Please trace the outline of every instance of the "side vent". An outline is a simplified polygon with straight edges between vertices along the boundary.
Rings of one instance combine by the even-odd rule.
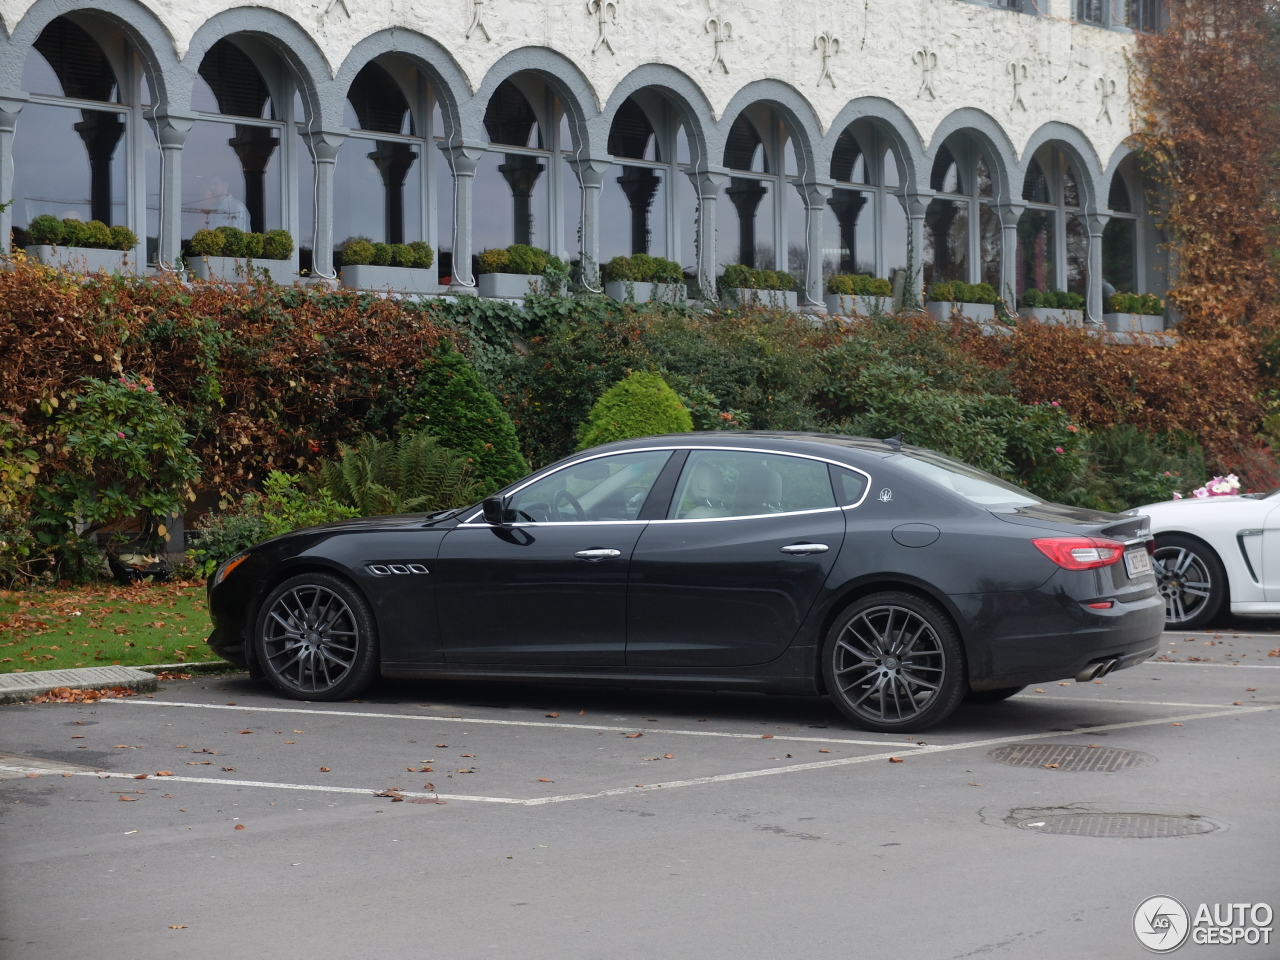
[[[401,575],[428,574],[429,570],[425,565],[418,563],[408,564],[367,564],[366,569],[372,574],[380,577],[384,576]]]

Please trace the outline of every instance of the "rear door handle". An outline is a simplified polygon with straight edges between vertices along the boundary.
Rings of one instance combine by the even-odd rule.
[[[825,553],[830,549],[827,544],[817,543],[807,543],[803,544],[796,544],[784,546],[779,549],[781,553],[794,555],[801,555],[821,553]]]
[[[621,556],[621,551],[616,549],[608,548],[594,548],[576,551],[574,556],[581,559],[593,561],[616,558]]]

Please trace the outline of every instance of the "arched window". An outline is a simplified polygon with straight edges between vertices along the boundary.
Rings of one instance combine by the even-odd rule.
[[[1018,222],[1016,259],[1017,293],[1019,297],[1030,288],[1045,291],[1063,289],[1083,296],[1087,295],[1088,235],[1082,212],[1083,200],[1076,173],[1067,156],[1059,149],[1047,147],[1037,152],[1028,166],[1023,185],[1022,198],[1028,205]]]
[[[600,259],[605,263],[614,256],[641,253],[667,257],[673,244],[668,234],[669,212],[667,188],[671,175],[671,133],[662,101],[656,100],[649,104],[657,115],[658,126],[663,127],[661,138],[648,112],[634,98],[628,98],[618,109],[610,129],[607,151],[618,162],[606,173],[600,201]]]
[[[144,190],[147,178],[130,178],[130,165],[141,155],[144,168],[155,169],[158,147],[140,112],[146,96],[140,60],[118,29],[90,17],[73,19],[65,16],[52,19],[36,40],[24,63],[22,87],[31,97],[18,116],[13,146],[13,221],[17,243],[25,244],[23,229],[35,217],[45,215],[127,226],[148,238],[152,254],[158,229],[158,207],[149,211]]]
[[[202,59],[192,93],[192,107],[196,117],[183,150],[182,185],[183,204],[182,235],[185,244],[198,229],[226,226],[259,233],[286,226],[283,175],[286,129],[294,109],[293,83],[289,73],[264,44],[250,37],[239,37],[217,41]]]
[[[1138,269],[1139,220],[1141,195],[1139,191],[1130,187],[1130,183],[1140,184],[1139,175],[1133,160],[1129,158],[1124,161],[1113,176],[1109,189],[1108,206],[1112,214],[1103,231],[1102,244],[1102,272],[1104,297],[1116,292],[1144,292]]]
[[[838,183],[828,203],[824,233],[826,244],[823,260],[824,278],[837,273],[858,273],[889,278],[895,270],[906,268],[907,220],[904,208],[893,192],[899,186],[897,159],[879,132],[870,125],[856,129],[852,125],[839,135],[833,152],[830,175]]]
[[[802,200],[794,185],[804,171],[800,170],[791,131],[778,112],[764,103],[746,108],[733,122],[726,141],[723,162],[731,171],[728,186],[720,193],[716,218],[716,257],[721,266],[738,263],[757,268],[791,271],[798,278],[803,270],[806,249],[805,212]]]
[[[1000,290],[1001,232],[999,218],[994,209],[995,187],[989,159],[976,141],[964,135],[955,135],[947,140],[938,151],[931,173],[930,185],[935,194],[926,210],[923,243],[923,278],[926,286],[939,281],[985,282]]]

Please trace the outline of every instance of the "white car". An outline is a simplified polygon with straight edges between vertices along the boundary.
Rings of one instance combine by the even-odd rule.
[[[1169,628],[1194,629],[1204,625],[1228,605],[1230,613],[1242,616],[1280,616],[1280,489],[1271,493],[1182,499],[1145,505],[1125,513],[1149,516],[1155,541],[1153,565],[1166,606],[1166,623]]]

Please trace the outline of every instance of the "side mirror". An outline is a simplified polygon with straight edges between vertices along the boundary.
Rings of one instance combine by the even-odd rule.
[[[491,497],[482,501],[482,513],[486,523],[496,526],[503,526],[507,521],[508,510],[505,498]]]

